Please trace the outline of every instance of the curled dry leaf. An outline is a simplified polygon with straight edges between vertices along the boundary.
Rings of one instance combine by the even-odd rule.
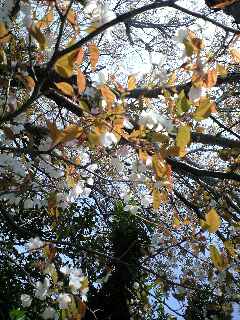
[[[86,79],[84,75],[80,69],[78,69],[77,72],[77,80],[78,90],[79,94],[83,93],[86,87]]]
[[[91,43],[90,45],[89,43],[89,49],[90,59],[90,63],[93,70],[94,72],[96,68],[96,66],[97,64],[99,59],[100,53],[98,48],[95,43]]]

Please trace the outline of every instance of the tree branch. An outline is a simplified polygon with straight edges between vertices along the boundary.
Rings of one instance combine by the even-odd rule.
[[[233,172],[210,171],[208,170],[196,168],[189,165],[181,161],[171,158],[167,158],[166,160],[168,164],[170,164],[173,170],[173,171],[186,174],[195,176],[201,178],[205,176],[206,177],[210,177],[222,180],[227,180],[240,181],[240,175]]]

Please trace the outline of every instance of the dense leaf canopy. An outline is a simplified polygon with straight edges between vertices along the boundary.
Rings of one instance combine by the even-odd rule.
[[[0,22],[0,232],[0,319],[150,319],[230,319],[233,304],[239,302],[240,212],[240,137],[239,128],[240,60],[239,23],[240,1],[128,0],[11,0],[1,1]]]

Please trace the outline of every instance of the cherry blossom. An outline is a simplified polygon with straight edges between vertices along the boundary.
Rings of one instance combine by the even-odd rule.
[[[45,277],[43,282],[39,281],[36,282],[35,287],[35,297],[42,301],[45,300],[48,295],[48,290],[50,286],[50,281],[48,277]]]
[[[30,307],[31,303],[32,303],[32,299],[30,295],[26,294],[22,294],[21,297],[22,306],[25,308],[26,307]]]
[[[60,309],[67,309],[69,304],[70,302],[71,304],[71,296],[69,294],[65,293],[61,293],[61,295],[60,293],[57,299],[59,306]]]
[[[49,307],[46,307],[44,311],[41,315],[41,317],[45,320],[52,319],[57,320],[59,318],[57,313],[55,309],[53,307],[47,306]]]
[[[29,241],[26,245],[26,246],[28,249],[29,250],[35,250],[40,248],[43,247],[44,243],[45,242],[41,241],[39,237],[37,237],[29,239]]]
[[[114,144],[117,144],[118,141],[115,135],[113,134],[115,133],[109,132],[105,132],[105,133],[101,135],[100,139],[100,143],[105,147],[110,147]]]

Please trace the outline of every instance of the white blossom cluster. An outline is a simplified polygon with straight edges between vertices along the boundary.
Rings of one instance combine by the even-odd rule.
[[[87,277],[83,275],[82,270],[66,266],[61,266],[60,271],[64,276],[68,278],[68,287],[73,294],[64,292],[63,283],[58,281],[57,286],[63,289],[58,294],[52,286],[52,284],[56,282],[57,276],[57,271],[54,263],[52,263],[47,265],[43,271],[43,274],[45,274],[43,281],[37,281],[34,285],[33,296],[25,293],[21,295],[21,300],[23,308],[28,308],[33,304],[34,299],[38,299],[44,303],[45,307],[44,311],[42,312],[41,317],[46,320],[51,319],[57,320],[59,318],[56,309],[49,304],[51,299],[54,306],[57,304],[59,309],[67,309],[71,303],[73,298],[72,294],[81,296],[82,301],[87,302],[88,284]],[[37,237],[35,238],[31,238],[26,244],[26,248],[31,251],[41,249],[46,243]]]
[[[98,0],[88,0],[84,9],[84,11],[86,15],[90,20],[92,25],[96,28],[97,28],[115,19],[116,18],[116,14],[106,5],[108,4],[103,4]],[[109,38],[111,38],[111,33],[113,29],[109,28],[105,31],[105,35]]]
[[[169,133],[172,133],[174,129],[174,127],[172,121],[163,117],[159,112],[149,109],[151,110],[143,110],[140,115],[139,120],[139,125],[145,126],[146,128],[150,129],[154,129],[154,131],[158,132],[164,129]]]

